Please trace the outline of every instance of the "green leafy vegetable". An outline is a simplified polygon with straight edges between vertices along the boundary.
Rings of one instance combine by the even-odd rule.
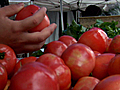
[[[44,54],[42,50],[39,50],[34,52],[30,55],[33,56],[38,57]]]
[[[100,28],[106,32],[109,38],[112,38],[117,35],[120,34],[120,28],[119,28],[115,25],[118,25],[118,22],[117,21],[107,22],[103,22],[102,20],[98,19],[97,19],[95,24],[91,25],[88,29],[95,27],[96,27]]]
[[[65,35],[69,35],[73,37],[77,40],[78,40],[81,35],[86,31],[86,28],[81,25],[76,23],[75,20],[73,20],[71,25],[67,25],[67,29],[63,31],[63,33],[61,34]]]

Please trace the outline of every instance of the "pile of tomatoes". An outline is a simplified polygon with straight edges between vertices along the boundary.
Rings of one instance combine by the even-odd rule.
[[[10,47],[1,43],[0,45],[0,90],[116,90],[120,89],[120,72],[119,68],[120,60],[120,47],[119,49],[120,41],[120,35],[117,35],[113,38],[109,38],[105,32],[102,29],[94,27],[81,35],[78,41],[74,38],[71,36],[66,35],[62,36],[57,40],[51,42],[47,44],[44,50],[44,54],[39,57],[36,57],[32,56],[23,58],[20,60],[17,59],[14,50]]]
[[[2,44],[0,44],[0,90],[119,90],[120,88],[120,53],[120,35],[117,35],[113,38],[109,38],[105,32],[101,29],[96,27],[94,27],[81,35],[78,41],[74,38],[71,36],[65,35],[60,37],[58,40],[48,43],[44,49],[44,54],[39,57],[36,57],[32,56],[23,58],[20,60],[18,60],[14,51],[12,48],[6,45]],[[32,9],[33,11],[30,15],[34,13],[35,13],[34,9],[36,10],[41,9],[35,6],[36,7]],[[33,28],[30,33],[34,32],[35,29],[37,32],[37,28]],[[17,15],[16,20],[21,20],[19,16],[18,17]],[[34,7],[34,5],[30,5],[29,8]],[[23,19],[29,16],[29,15],[24,17],[21,18]],[[26,9],[23,9],[24,13],[26,12]],[[21,10],[20,13],[22,12]],[[49,26],[49,21],[48,24]]]

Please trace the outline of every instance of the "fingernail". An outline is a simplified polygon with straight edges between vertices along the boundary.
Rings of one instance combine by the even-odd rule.
[[[42,10],[43,8],[46,13],[47,9],[46,7],[42,7]]]
[[[24,3],[18,3],[18,6],[24,6]]]

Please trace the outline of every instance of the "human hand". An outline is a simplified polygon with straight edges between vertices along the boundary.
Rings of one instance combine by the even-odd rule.
[[[14,15],[20,11],[24,6],[24,3],[18,3],[20,4],[15,4],[3,7],[4,8],[0,8],[0,43],[5,44],[11,47],[15,52],[16,53],[25,53],[35,51],[40,49],[44,44],[46,39],[53,33],[57,26],[55,23],[52,24],[45,28],[40,32],[29,33],[28,31],[32,28],[37,26],[43,19],[46,13],[46,8],[44,7],[42,8],[32,16],[29,17],[23,20],[17,21],[16,21],[9,19],[9,17]]]

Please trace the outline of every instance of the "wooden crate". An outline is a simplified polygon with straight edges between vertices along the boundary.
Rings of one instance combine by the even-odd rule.
[[[89,17],[81,17],[79,18],[80,22],[80,24],[84,26],[84,27],[88,27],[92,25],[96,22],[96,19],[100,19],[105,22],[107,22],[118,21],[118,23],[117,27],[120,27],[120,15],[116,15],[114,16],[103,16]]]

